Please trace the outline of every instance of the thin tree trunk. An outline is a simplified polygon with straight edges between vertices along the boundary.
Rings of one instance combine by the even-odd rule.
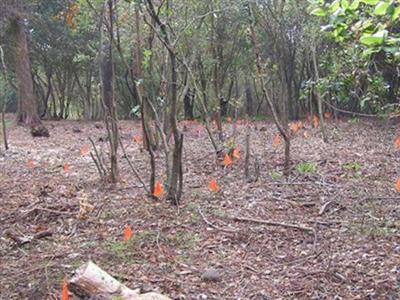
[[[251,4],[249,4],[249,13],[251,18],[250,23],[250,32],[253,45],[256,62],[257,72],[257,77],[261,84],[263,94],[267,101],[269,107],[273,116],[274,122],[280,134],[283,138],[285,143],[285,152],[284,173],[287,177],[290,173],[290,138],[287,127],[287,116],[283,116],[278,113],[276,108],[267,90],[265,85],[265,81],[263,75],[263,66],[261,54],[254,26],[254,17],[252,11]]]
[[[113,59],[112,43],[113,35],[113,4],[112,0],[107,0],[106,5],[108,8],[108,18],[103,19],[109,23],[108,30],[109,37],[101,41],[101,68],[102,90],[102,99],[105,112],[105,122],[108,134],[110,147],[111,179],[113,183],[117,182],[119,177],[119,173],[117,157],[119,134],[118,129],[116,108],[115,101],[114,87],[115,77]]]
[[[171,76],[171,81],[168,95],[171,95],[168,104],[170,105],[168,119],[174,140],[174,146],[172,154],[172,159],[168,159],[167,166],[168,187],[167,198],[169,200],[175,205],[179,204],[183,182],[179,182],[183,177],[179,175],[182,170],[182,157],[181,152],[183,139],[182,141],[177,125],[177,113],[178,107],[177,102],[178,98],[177,89],[177,61],[175,49],[170,40],[168,24],[163,23],[160,19],[151,0],[147,0],[148,7],[148,11],[152,19],[156,22],[160,29],[161,33],[161,37],[159,37],[168,51]],[[168,4],[171,5],[171,0]]]
[[[5,113],[7,105],[6,96],[1,94],[3,94],[4,93],[0,93],[0,98],[4,99],[3,100],[1,114],[2,127],[2,131],[4,147],[6,151],[9,149],[7,134],[6,124],[5,117]],[[8,85],[9,84],[8,75],[8,71],[4,58],[4,54],[2,46],[0,44],[0,60],[2,65],[4,76],[5,81]],[[3,89],[0,91],[3,92]]]
[[[314,88],[315,93],[317,100],[317,108],[320,121],[321,131],[323,136],[323,140],[326,144],[328,141],[328,139],[326,134],[324,118],[323,119],[322,104],[321,98],[315,86]],[[315,81],[318,82],[319,80],[319,75],[317,62],[316,55],[316,47],[314,44],[312,47],[312,58],[314,70],[315,77]]]
[[[52,89],[52,80],[51,82],[52,75],[52,71],[50,70],[48,71],[46,71],[47,83],[47,90],[43,103],[44,109],[43,107],[43,112],[41,116],[42,118],[46,118],[48,114],[49,104],[49,100],[51,95]]]
[[[247,77],[246,80],[245,86],[246,102],[246,111],[249,118],[251,118],[254,116],[253,109],[253,97],[251,89],[251,85]]]

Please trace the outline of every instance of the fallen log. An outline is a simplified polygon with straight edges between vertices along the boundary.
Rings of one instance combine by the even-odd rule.
[[[90,261],[85,264],[76,270],[74,275],[69,282],[70,290],[75,294],[82,297],[89,297],[93,299],[97,298],[106,299],[141,300],[171,300],[171,299],[158,293],[152,292],[141,294],[139,289],[132,290],[114,278],[91,261]]]

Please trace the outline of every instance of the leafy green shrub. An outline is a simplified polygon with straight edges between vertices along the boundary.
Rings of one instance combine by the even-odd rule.
[[[303,163],[299,163],[296,167],[296,170],[301,174],[311,173],[315,173],[317,168],[316,164],[313,162],[301,162]]]

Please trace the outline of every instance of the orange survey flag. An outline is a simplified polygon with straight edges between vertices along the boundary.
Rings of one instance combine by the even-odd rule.
[[[300,129],[299,124],[296,122],[292,123],[290,123],[289,127],[292,132],[295,133]]]
[[[164,190],[162,184],[157,180],[154,186],[154,190],[153,195],[154,196],[158,198],[162,195]]]
[[[400,136],[399,136],[394,140],[394,144],[397,149],[400,149]]]
[[[215,178],[212,178],[209,183],[209,189],[213,192],[218,192],[219,188],[218,184]]]
[[[398,178],[395,185],[395,188],[397,192],[400,192],[400,178]]]
[[[223,163],[224,166],[228,166],[232,164],[233,162],[231,158],[228,154],[225,154],[224,158]]]
[[[273,145],[274,147],[278,147],[281,143],[281,138],[279,134],[276,134],[273,140]]]
[[[312,119],[312,123],[314,128],[317,128],[319,124],[319,119],[317,115],[315,113]]]
[[[297,124],[298,129],[303,129],[304,127],[304,125],[302,121],[298,121]]]
[[[129,241],[133,235],[133,232],[130,226],[129,225],[125,225],[124,228],[124,241]]]
[[[70,166],[66,161],[63,166],[64,173],[65,172],[69,172],[70,170]]]
[[[87,156],[85,155],[89,154],[90,150],[90,146],[87,144],[83,144],[85,145],[82,145],[80,149],[80,154],[83,156]]]
[[[237,148],[236,147],[233,151],[233,157],[237,159],[240,159],[241,155],[240,150]]]
[[[65,277],[64,277],[62,285],[62,287],[61,300],[69,300],[69,294],[67,278]]]
[[[133,138],[134,142],[138,144],[141,144],[143,140],[142,136],[138,134],[136,135],[134,135]]]
[[[36,164],[35,161],[31,160],[28,160],[27,165],[30,169],[35,169],[36,168]]]
[[[330,120],[332,117],[332,113],[330,112],[324,112],[324,114],[323,114],[325,119]]]

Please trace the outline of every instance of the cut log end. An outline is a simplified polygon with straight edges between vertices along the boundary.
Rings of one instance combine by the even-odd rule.
[[[77,296],[95,298],[100,296],[106,299],[112,299],[112,297],[119,297],[124,300],[172,300],[169,298],[157,293],[152,292],[143,294],[140,294],[140,289],[133,290],[128,288],[92,262],[90,261],[77,269],[74,276],[70,281],[70,288]]]

